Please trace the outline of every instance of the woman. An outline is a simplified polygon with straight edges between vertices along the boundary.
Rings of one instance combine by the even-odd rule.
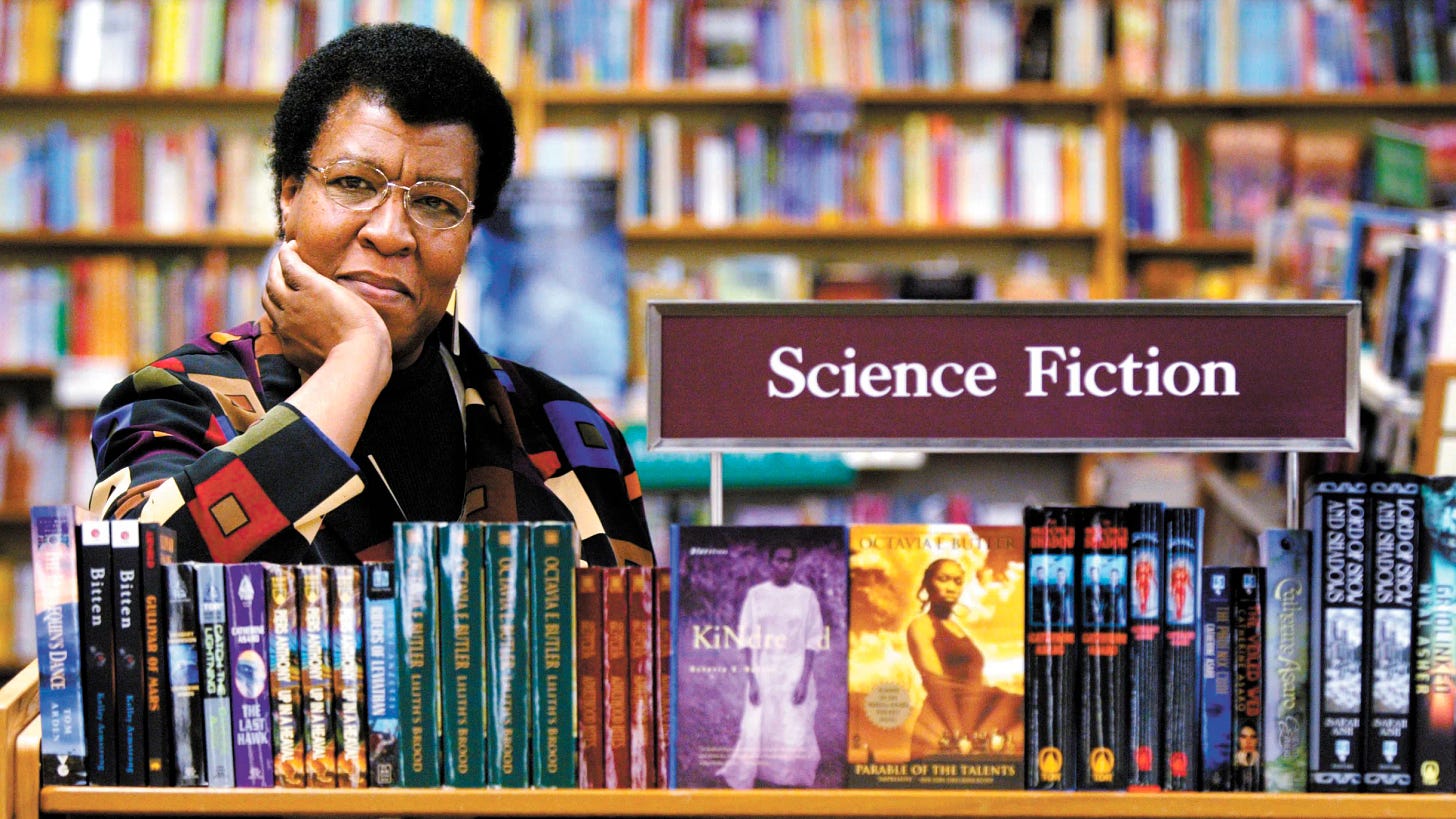
[[[909,652],[927,693],[912,735],[910,758],[916,759],[939,755],[1011,754],[1017,751],[1009,745],[1011,733],[1021,722],[1021,697],[985,684],[983,676],[984,658],[965,626],[955,617],[968,572],[956,559],[936,559],[925,569],[917,595],[922,604],[922,613],[908,624],[906,635]]]
[[[285,88],[274,120],[272,165],[282,244],[266,281],[262,319],[194,340],[118,384],[103,400],[91,435],[99,477],[90,506],[97,515],[163,523],[177,532],[178,560],[349,563],[392,556],[392,524],[404,520],[575,520],[583,558],[594,564],[653,563],[636,473],[621,433],[581,396],[544,373],[483,353],[446,312],[476,224],[493,212],[513,166],[515,133],[511,110],[496,81],[472,53],[455,39],[418,25],[387,24],[352,28],[305,60]]]

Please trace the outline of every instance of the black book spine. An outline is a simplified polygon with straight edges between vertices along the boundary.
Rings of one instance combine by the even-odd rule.
[[[1164,574],[1164,505],[1160,503],[1135,503],[1129,507],[1128,517],[1130,573],[1129,626],[1129,734],[1131,745],[1131,769],[1128,789],[1135,791],[1156,791],[1161,789],[1160,777],[1163,765],[1163,714],[1162,707]]]
[[[1128,657],[1128,532],[1124,508],[1094,507],[1082,510],[1078,538],[1082,606],[1079,631],[1081,699],[1077,788],[1085,790],[1117,790],[1126,789],[1129,780]]]
[[[172,786],[173,752],[173,729],[169,686],[167,625],[168,595],[166,567],[172,563],[175,555],[175,540],[170,531],[156,524],[141,524],[139,528],[142,546],[142,580],[146,702],[147,782],[149,786]]]
[[[206,785],[206,752],[199,641],[200,631],[195,566],[185,562],[168,566],[167,648],[169,663],[169,678],[173,722],[174,784],[180,788]]]
[[[1025,529],[1030,572],[1027,616],[1025,748],[1026,788],[1040,790],[1069,790],[1075,786],[1076,756],[1073,714],[1075,703],[1077,595],[1076,539],[1075,510],[1069,507],[1026,508]]]
[[[1243,567],[1229,572],[1233,590],[1232,623],[1233,657],[1233,741],[1230,768],[1232,791],[1259,792],[1264,791],[1262,730],[1264,702],[1263,609],[1265,570],[1261,567]]]
[[[1418,580],[1414,662],[1412,670],[1412,709],[1411,713],[1413,790],[1417,792],[1456,792],[1456,721],[1452,721],[1456,711],[1456,514],[1448,514],[1448,509],[1456,513],[1456,477],[1427,477],[1422,488],[1422,522],[1421,547],[1418,551]]]
[[[146,712],[147,692],[145,674],[145,638],[141,581],[142,564],[139,532],[135,521],[111,521],[112,541],[111,554],[114,585],[114,676],[116,687],[116,758],[117,784],[123,786],[143,786],[147,784],[147,767]]]
[[[86,738],[87,746],[88,785],[116,785],[118,781],[116,751],[116,699],[114,669],[115,645],[113,631],[114,614],[110,527],[107,521],[89,521],[80,524],[79,576],[81,597],[80,618],[82,645],[82,680],[87,712]]]
[[[1203,558],[1203,510],[1199,508],[1167,508],[1164,521],[1165,587],[1163,618],[1163,698],[1164,749],[1161,782],[1165,791],[1195,791],[1201,788],[1202,757],[1200,700],[1198,694],[1200,682],[1200,651],[1201,577]]]
[[[1411,791],[1412,734],[1410,724],[1411,707],[1412,651],[1417,553],[1420,547],[1421,479],[1413,475],[1386,475],[1370,480],[1370,546],[1368,551],[1370,592],[1366,598],[1364,680],[1365,769],[1362,781],[1367,792],[1402,793]]]

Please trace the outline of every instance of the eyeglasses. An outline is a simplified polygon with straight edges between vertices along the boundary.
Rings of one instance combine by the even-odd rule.
[[[374,210],[387,199],[393,187],[403,190],[405,211],[414,222],[429,229],[442,230],[453,228],[462,223],[474,209],[474,204],[461,189],[445,182],[421,180],[407,187],[390,181],[383,171],[364,162],[343,158],[324,167],[307,166],[310,170],[318,174],[330,199],[341,206],[352,211],[365,212]]]

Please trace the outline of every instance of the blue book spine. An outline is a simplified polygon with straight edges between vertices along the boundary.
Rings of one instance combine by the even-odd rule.
[[[266,604],[267,583],[265,569],[261,563],[228,564],[225,569],[229,665],[231,680],[230,700],[233,766],[235,787],[270,788],[274,786],[274,768],[271,696],[269,691],[268,628]]]
[[[365,576],[364,606],[366,650],[365,667],[367,706],[367,722],[369,733],[369,783],[373,788],[399,785],[399,713],[397,651],[397,612],[394,598],[395,568],[394,563],[368,562],[364,564]]]
[[[1207,791],[1231,791],[1231,750],[1233,733],[1232,590],[1232,573],[1228,568],[1208,567],[1202,571],[1202,639],[1201,643],[1202,759],[1202,790]]]
[[[231,691],[226,609],[226,586],[224,565],[216,563],[199,563],[196,567],[200,635],[203,715],[206,750],[206,774],[209,787],[234,787]]]
[[[201,663],[198,638],[200,630],[195,563],[183,562],[166,566],[167,600],[165,633],[167,646],[167,678],[170,691],[173,742],[172,781],[176,787],[194,787],[207,785],[206,754],[201,689]]]
[[[88,782],[84,697],[81,676],[80,618],[78,608],[76,513],[74,506],[32,506],[31,525],[38,669],[40,678],[39,715],[41,722],[41,785],[82,785]]]

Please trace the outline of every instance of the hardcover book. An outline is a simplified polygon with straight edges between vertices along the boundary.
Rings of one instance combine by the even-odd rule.
[[[1456,710],[1456,477],[1428,477],[1422,487],[1421,548],[1418,553],[1414,662],[1412,666],[1411,718],[1413,791],[1451,793],[1456,787],[1456,724],[1452,723]]]
[[[481,524],[441,523],[436,532],[439,567],[441,662],[441,715],[448,730],[442,737],[443,747],[444,784],[454,787],[482,788],[486,786],[486,696],[487,680],[485,660],[486,641],[485,566]]]
[[[85,694],[88,785],[118,785],[116,741],[116,709],[115,646],[113,625],[114,585],[111,551],[111,527],[109,521],[87,521],[79,524],[79,577],[81,642],[85,649],[82,655],[83,689]]]
[[[146,729],[145,634],[143,626],[143,602],[141,588],[141,565],[140,534],[136,521],[111,520],[111,556],[114,581],[114,635],[115,657],[113,665],[116,689],[117,784],[123,786],[146,786]]]
[[[1164,753],[1161,784],[1165,791],[1199,791],[1202,766],[1200,725],[1202,717],[1198,698],[1191,693],[1199,690],[1201,676],[1198,618],[1201,612],[1201,583],[1204,511],[1195,507],[1167,508],[1165,515],[1166,582],[1164,604],[1164,657],[1163,690]]]
[[[1160,791],[1163,754],[1163,719],[1162,706],[1164,582],[1164,503],[1133,503],[1128,511],[1130,577],[1128,662],[1129,666],[1128,700],[1129,734],[1132,751],[1128,791]]]
[[[1370,480],[1369,566],[1365,616],[1364,722],[1366,726],[1364,788],[1367,792],[1402,793],[1411,791],[1411,672],[1416,563],[1420,546],[1421,478],[1414,475],[1383,475]]]
[[[602,714],[604,766],[603,787],[613,789],[630,787],[629,727],[630,677],[629,671],[628,634],[627,580],[625,567],[605,567],[602,573]]]
[[[272,788],[274,783],[272,704],[269,692],[267,594],[267,574],[261,563],[228,564],[225,569],[229,667],[231,672],[231,749],[235,786],[242,788]]]
[[[78,609],[76,522],[77,509],[70,506],[36,506],[31,508],[31,541],[34,576],[35,629],[39,676],[46,683],[40,686],[39,717],[41,725],[41,781],[43,785],[87,785],[86,705],[83,697],[80,616]]]
[[[627,570],[628,592],[628,627],[629,699],[628,712],[630,788],[642,789],[656,787],[656,744],[653,693],[657,681],[653,664],[654,650],[655,593],[652,584],[651,567],[629,566]]]
[[[1264,704],[1263,691],[1264,663],[1263,647],[1265,570],[1261,567],[1241,567],[1229,573],[1232,586],[1233,728],[1233,742],[1230,758],[1230,790],[1245,792],[1262,792],[1264,788],[1264,748],[1262,729]]]
[[[399,676],[397,662],[397,612],[395,606],[395,564],[391,562],[364,562],[365,665],[368,743],[368,781],[371,787],[393,786],[399,783]]]
[[[1366,591],[1366,531],[1369,512],[1368,483],[1362,476],[1330,473],[1313,477],[1306,502],[1305,520],[1312,533],[1312,565],[1318,580],[1311,610],[1311,691],[1310,790],[1320,792],[1354,792],[1360,790],[1364,773],[1362,687],[1364,661],[1363,614]]]
[[[197,563],[195,567],[197,586],[202,710],[206,751],[205,768],[208,787],[231,788],[235,782],[232,727],[231,676],[228,661],[228,647],[225,570],[221,563]]]
[[[1129,781],[1128,686],[1128,533],[1124,508],[1092,507],[1081,510],[1078,531],[1081,595],[1082,602],[1078,632],[1080,683],[1083,705],[1079,710],[1080,723],[1077,785],[1079,789],[1124,789]]]
[[[400,785],[406,787],[439,787],[441,783],[440,759],[439,678],[437,656],[437,619],[438,581],[434,525],[417,522],[396,522],[394,530],[398,616],[398,664],[400,677],[399,730]]]
[[[1202,637],[1200,646],[1202,663],[1201,692],[1202,790],[1217,792],[1231,790],[1231,750],[1233,733],[1232,590],[1232,570],[1227,567],[1205,567],[1202,571]]]
[[[168,639],[166,617],[168,609],[167,567],[175,560],[175,535],[168,529],[157,524],[139,524],[142,553],[142,579],[146,698],[147,785],[166,787],[173,785],[173,726],[169,677]]]
[[[677,526],[672,533],[672,693],[670,739],[672,788],[837,788],[845,785],[848,549],[844,527],[812,526]]]
[[[577,693],[578,701],[577,724],[578,739],[577,757],[578,786],[582,788],[605,788],[603,707],[603,637],[604,633],[602,591],[603,576],[601,567],[580,567],[575,568],[577,597],[576,601],[577,623]]]
[[[485,526],[487,671],[486,696],[487,779],[493,786],[523,788],[529,786],[530,643],[525,638],[529,633],[529,526],[521,523],[492,523]]]
[[[305,781],[309,788],[332,788],[337,786],[337,747],[333,729],[334,691],[332,670],[330,568],[318,565],[301,565],[296,567],[298,582],[299,624],[299,649],[304,723],[305,755]]]
[[[332,721],[336,750],[335,764],[337,788],[359,788],[368,786],[367,726],[365,718],[364,655],[362,571],[358,566],[331,566],[328,571],[333,609],[331,638],[334,705]]]
[[[268,620],[269,664],[269,683],[273,722],[274,781],[278,787],[304,787],[306,783],[305,736],[300,651],[297,575],[293,566],[264,564],[267,581],[266,615]]]
[[[1077,639],[1078,587],[1075,509],[1068,507],[1029,507],[1024,512],[1027,561],[1029,565],[1026,624],[1025,667],[1026,694],[1024,759],[1026,788],[1037,790],[1069,790],[1075,786],[1077,744],[1073,724],[1076,685],[1077,657],[1073,650]]]
[[[1263,532],[1259,539],[1261,559],[1266,571],[1264,606],[1264,706],[1262,725],[1264,788],[1265,792],[1305,792],[1308,786],[1309,686],[1309,619],[1311,587],[1310,539],[1308,530],[1275,529]]]
[[[530,736],[532,755],[531,776],[534,787],[574,787],[576,783],[576,645],[575,578],[576,550],[573,524],[564,522],[538,522],[531,525],[530,572],[531,631],[535,637],[531,660],[532,715]],[[650,640],[645,649],[653,649]]]
[[[166,566],[168,602],[166,624],[170,700],[173,723],[173,782],[178,787],[206,786],[206,753],[199,644],[200,633],[195,563],[184,562]]]

